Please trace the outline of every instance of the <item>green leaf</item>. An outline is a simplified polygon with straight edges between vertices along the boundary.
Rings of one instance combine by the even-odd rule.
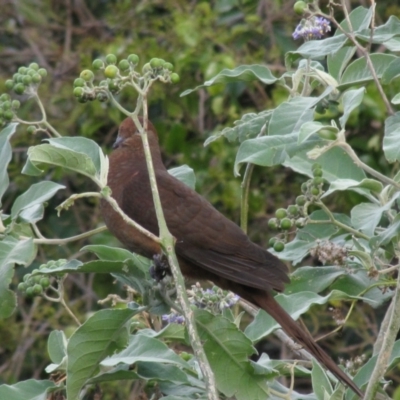
[[[396,105],[400,104],[400,93],[397,94],[392,98],[391,103],[395,105]]]
[[[169,175],[170,174],[188,186],[193,189],[195,189],[196,179],[193,169],[186,165],[183,165],[178,167],[174,168],[168,170]]]
[[[397,58],[392,61],[384,72],[382,76],[382,84],[389,84],[396,78],[400,76],[400,58]]]
[[[365,57],[361,57],[350,64],[344,72],[340,82],[339,89],[342,90],[347,87],[353,85],[366,83],[373,80],[373,77],[369,68]],[[374,67],[377,77],[381,78],[386,70],[389,66],[397,57],[393,55],[387,54],[378,53],[380,54],[371,54],[370,58]]]
[[[340,126],[344,129],[347,121],[352,111],[358,107],[361,103],[364,96],[365,90],[362,86],[362,88],[351,90],[346,91],[343,95],[342,99],[344,114],[339,118]]]
[[[66,387],[68,399],[76,399],[87,380],[93,376],[98,370],[100,362],[114,351],[115,347],[115,343],[119,338],[124,327],[128,322],[139,310],[125,309],[114,309],[112,310],[101,310],[92,315],[88,320],[75,331],[69,340],[67,347],[68,362]]]
[[[44,164],[54,166],[58,166],[84,175],[94,180],[97,180],[97,171],[92,159],[86,154],[62,148],[58,148],[48,144],[44,144],[28,148],[28,159],[22,171],[24,173],[30,175],[39,175],[42,171],[38,168]]]
[[[53,381],[47,380],[37,381],[39,380],[29,379],[31,380],[22,381],[17,383],[13,385],[5,385],[7,384],[0,385],[0,398],[10,400],[46,400],[49,394],[60,389]]]
[[[386,228],[378,235],[374,237],[370,240],[370,244],[373,249],[377,249],[379,246],[383,246],[387,244],[394,239],[395,239],[395,243],[398,243],[398,236],[400,232],[400,214],[397,214],[393,221],[390,224],[387,228]]]
[[[0,243],[0,319],[4,319],[11,316],[16,306],[16,297],[13,291],[9,290],[9,286],[12,280],[14,271],[13,269],[15,264],[23,265],[27,266],[32,262],[36,254],[36,249],[33,243],[32,239],[18,240],[9,236],[3,239]]]
[[[400,112],[398,112],[393,115],[388,117],[385,122],[385,126],[383,142],[383,149],[386,159],[390,162],[400,161],[400,148],[399,144],[400,140]]]
[[[205,141],[204,146],[206,146],[212,142],[216,140],[222,136],[226,137],[230,142],[237,141],[242,142],[247,139],[252,138],[260,134],[262,127],[267,124],[270,119],[273,110],[266,110],[256,114],[254,113],[244,114],[240,120],[235,121],[233,127],[227,127],[222,130],[216,132]]]
[[[199,89],[204,87],[208,87],[217,84],[224,84],[241,81],[249,82],[257,80],[265,84],[272,84],[278,81],[279,79],[273,76],[269,68],[263,65],[243,65],[233,69],[225,69],[220,72],[216,76],[193,89],[189,89],[180,94],[181,97],[185,96]]]
[[[312,384],[314,392],[318,399],[319,400],[325,400],[325,392],[329,392],[327,393],[332,395],[333,389],[326,373],[318,363],[313,359],[312,362],[313,366],[312,371]]]
[[[337,179],[331,182],[328,190],[322,197],[326,197],[335,192],[336,191],[340,191],[351,190],[369,197],[370,191],[378,194],[382,192],[383,188],[382,183],[376,180],[372,179],[365,178],[360,181],[357,181],[353,179]]]
[[[65,372],[67,368],[67,346],[68,342],[63,331],[52,331],[49,336],[47,347],[48,351],[52,364],[48,365],[45,370],[48,373],[52,373],[57,370]]]
[[[317,121],[311,121],[304,123],[301,127],[298,137],[298,144],[301,144],[313,135],[321,131],[322,130],[326,130],[330,131],[335,134],[338,132],[338,128],[335,127],[331,125],[325,125]]]
[[[214,373],[218,389],[227,397],[235,396],[237,400],[263,400],[268,397],[268,389],[265,374],[256,374],[249,361],[249,356],[255,352],[255,350],[250,341],[232,322],[221,316],[217,317],[203,310],[197,310],[195,314],[198,330],[202,340],[204,341],[204,350],[211,367]]]
[[[9,179],[8,175],[7,170],[8,165],[11,160],[12,156],[12,149],[9,141],[11,137],[15,132],[18,125],[17,123],[11,123],[6,126],[0,133],[0,208],[2,204],[1,201],[2,197],[7,189],[9,184]]]
[[[65,186],[49,181],[43,181],[38,183],[31,185],[29,189],[17,198],[14,203],[11,210],[11,218],[15,220],[21,212],[25,210],[42,204],[48,200],[56,194],[58,190],[66,188]],[[27,214],[25,214],[25,218],[27,218]]]
[[[395,16],[391,15],[385,24],[379,26],[375,28],[373,32],[372,43],[376,43],[386,45],[386,43],[397,36],[397,38],[400,34],[400,20]],[[356,37],[365,41],[369,42],[371,38],[371,29],[365,29],[355,33]]]
[[[129,365],[134,364],[140,361],[146,362],[163,363],[177,365],[187,368],[190,366],[172,350],[159,340],[145,335],[137,334],[131,336],[128,346],[120,352],[104,359],[101,364],[106,367],[113,367],[119,364],[124,364]]]

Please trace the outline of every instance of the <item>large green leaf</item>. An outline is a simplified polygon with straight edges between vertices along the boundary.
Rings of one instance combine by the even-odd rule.
[[[383,150],[385,154],[386,159],[390,162],[400,161],[400,145],[399,147],[400,139],[400,112],[395,113],[397,114],[388,117],[385,122],[385,129],[383,141]]]
[[[7,189],[9,184],[9,180],[7,172],[7,168],[10,161],[12,157],[12,149],[9,141],[11,137],[15,132],[16,128],[19,125],[15,123],[11,123],[4,128],[0,133],[0,208],[1,206],[1,201],[2,197]]]
[[[92,315],[88,320],[75,331],[69,340],[67,347],[68,366],[67,371],[67,381],[66,386],[68,399],[77,399],[81,390],[88,379],[92,377],[99,369],[99,363],[107,357],[112,354],[116,347],[116,343],[120,338],[124,328],[132,316],[136,314],[141,309],[113,309],[111,310],[101,310]]]
[[[203,87],[208,87],[217,84],[224,84],[241,81],[249,82],[254,81],[259,81],[265,84],[272,84],[278,81],[279,79],[273,76],[269,68],[263,65],[242,65],[232,70],[230,69],[224,69],[214,77],[193,89],[189,89],[181,93],[181,97],[185,96]]]
[[[186,165],[183,165],[178,167],[167,170],[169,171],[167,172],[188,186],[193,189],[195,189],[196,179],[193,169]]]
[[[380,25],[374,28],[372,39],[372,42],[385,45],[389,41],[395,38],[400,36],[400,20],[395,15],[391,15],[385,24]],[[356,37],[365,41],[368,42],[371,40],[371,29],[364,29],[356,32]]]
[[[268,396],[268,388],[266,384],[266,378],[265,374],[259,374],[254,371],[250,364],[249,357],[255,350],[250,340],[238,329],[236,325],[225,318],[220,316],[215,316],[203,310],[197,310],[195,313],[198,330],[202,340],[204,341],[204,350],[211,367],[214,373],[218,389],[228,397],[234,396],[239,400],[265,400]]]
[[[32,239],[18,240],[9,236],[3,239],[0,243],[0,319],[8,318],[13,312],[16,306],[16,297],[13,291],[9,290],[9,286],[12,280],[14,271],[13,270],[15,264],[23,265],[27,266],[32,262],[36,254],[36,249],[33,243]]]
[[[53,381],[48,380],[38,381],[40,380],[29,379],[31,380],[22,381],[17,383],[13,385],[8,385],[6,384],[0,385],[0,398],[6,400],[44,400],[48,399],[48,395],[52,392],[56,391],[60,389]]]
[[[329,395],[333,393],[333,389],[328,377],[324,369],[313,359],[312,362],[313,366],[312,371],[312,384],[314,391],[315,395],[317,396],[318,400],[324,400],[326,399],[325,395],[326,391]]]
[[[360,87],[359,89],[355,89],[346,91],[343,95],[342,99],[343,109],[343,115],[339,118],[340,126],[344,129],[347,121],[352,111],[358,107],[361,103],[364,97],[365,89]]]

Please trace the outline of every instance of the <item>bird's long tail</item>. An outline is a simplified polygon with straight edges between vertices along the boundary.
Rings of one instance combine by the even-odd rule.
[[[341,381],[348,386],[362,399],[364,395],[362,392],[346,373],[339,368],[330,357],[315,341],[309,333],[300,327],[284,309],[280,306],[271,293],[252,295],[253,301],[270,315],[280,324],[284,331],[296,341],[305,347],[312,355]]]

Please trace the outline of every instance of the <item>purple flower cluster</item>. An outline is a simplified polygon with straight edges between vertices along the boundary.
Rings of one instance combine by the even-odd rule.
[[[174,313],[170,313],[172,314],[166,314],[162,315],[162,320],[168,323],[171,323],[182,324],[185,322],[185,318],[181,315]]]
[[[292,35],[295,40],[302,38],[307,41],[314,39],[320,39],[327,33],[331,31],[330,21],[322,17],[315,17],[315,16],[308,19],[302,19],[296,28]]]

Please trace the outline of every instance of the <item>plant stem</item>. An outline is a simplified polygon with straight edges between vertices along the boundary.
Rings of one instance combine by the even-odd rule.
[[[254,164],[248,163],[245,172],[241,186],[241,228],[247,234],[248,222],[248,210],[249,206],[248,204],[249,192],[251,177],[254,168]]]
[[[375,395],[379,387],[380,381],[383,377],[389,364],[391,355],[396,338],[400,328],[400,273],[398,277],[395,293],[388,311],[390,315],[388,326],[382,326],[386,329],[382,339],[382,343],[376,362],[375,367],[371,375],[365,394],[364,400],[371,400],[375,399]]]

